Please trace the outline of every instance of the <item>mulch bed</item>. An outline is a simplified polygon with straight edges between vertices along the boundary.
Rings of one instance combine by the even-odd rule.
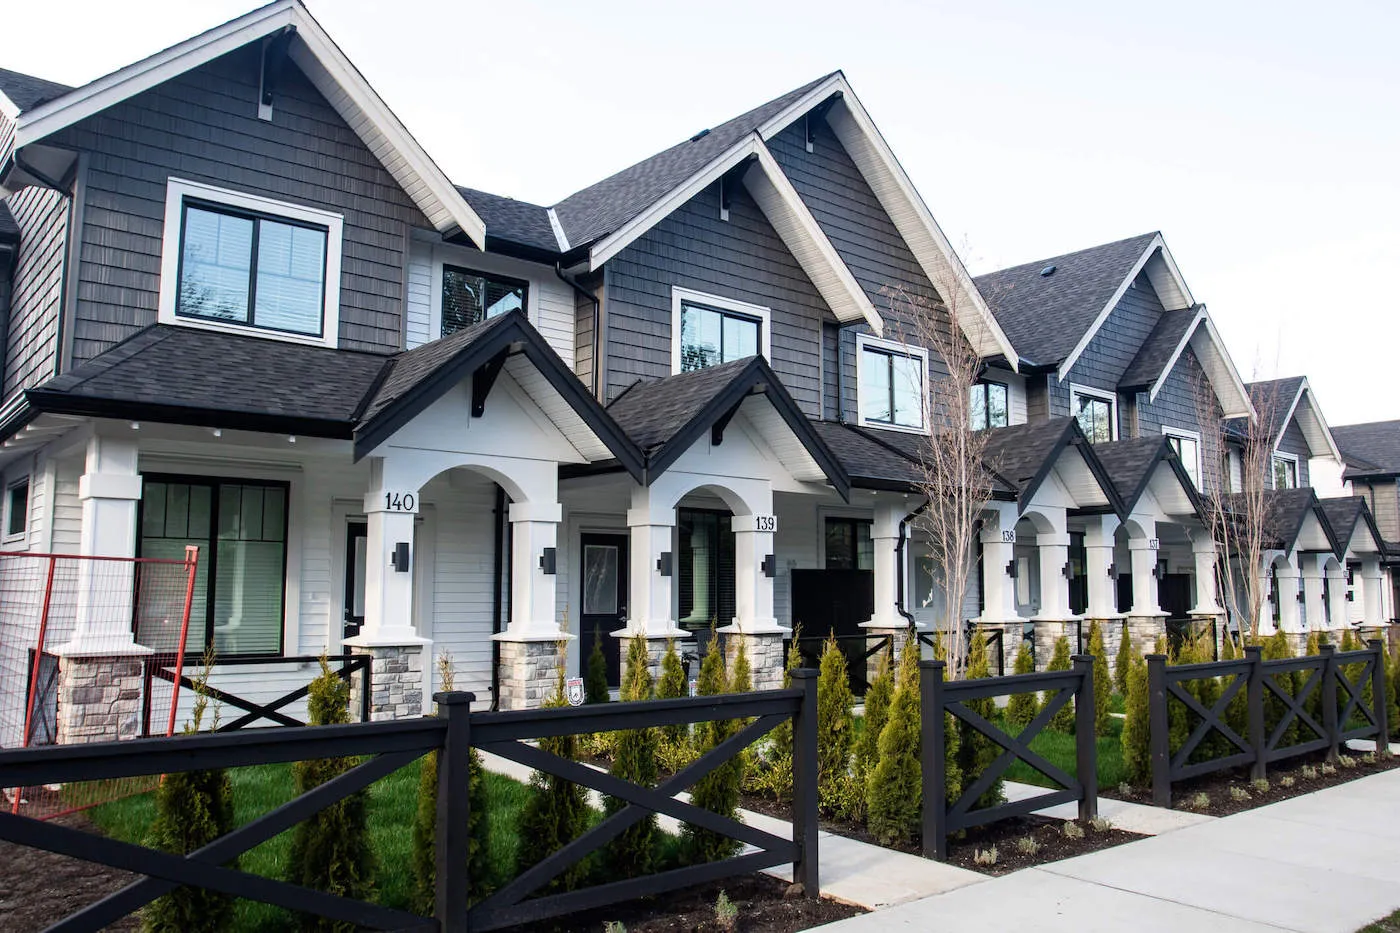
[[[1363,760],[1363,753],[1350,753],[1351,767],[1337,765],[1333,774],[1323,774],[1322,766],[1326,759],[1324,751],[1272,764],[1268,770],[1269,790],[1256,790],[1251,784],[1248,768],[1232,769],[1173,784],[1172,809],[1214,816],[1226,816],[1338,785],[1369,775],[1400,767],[1400,756],[1378,757],[1370,762]],[[1151,790],[1121,788],[1101,793],[1102,796],[1151,804]],[[1195,806],[1195,798],[1202,792],[1210,799],[1205,807]],[[1249,798],[1233,799],[1230,791],[1232,787],[1245,791]],[[1304,777],[1304,768],[1313,768],[1314,777]]]
[[[816,899],[788,895],[790,885],[776,878],[761,873],[735,877],[666,894],[574,914],[566,917],[510,928],[523,933],[598,933],[610,922],[621,922],[629,933],[729,933],[791,933],[865,913],[863,908],[824,898]],[[716,919],[715,904],[722,890],[738,910],[733,928],[722,927]]]
[[[27,933],[44,929],[61,919],[140,878],[130,873],[24,846],[0,842],[0,864],[5,868],[0,874],[0,929],[12,933]],[[91,832],[97,832],[81,813],[55,819],[56,824]],[[136,918],[127,918],[106,928],[115,931],[135,931],[140,926]]]
[[[1140,835],[1113,828],[1096,832],[1086,824],[1080,824],[1085,836],[1076,840],[1063,834],[1064,820],[1037,816],[1025,816],[1001,821],[969,830],[962,837],[950,840],[948,863],[990,875],[1000,875],[1024,868],[1057,861],[1144,838]],[[873,845],[881,845],[861,824],[845,820],[824,818],[819,822],[822,830]],[[744,795],[740,804],[743,808],[782,819],[792,819],[789,806],[756,796]],[[976,865],[975,852],[992,848],[997,848],[997,862],[992,865]],[[1016,841],[1029,835],[1034,837],[1039,847],[1034,855],[1017,851]],[[921,855],[921,848],[915,840],[883,846],[910,854]]]

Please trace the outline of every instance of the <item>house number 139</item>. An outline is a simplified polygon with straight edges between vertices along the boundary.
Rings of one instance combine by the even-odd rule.
[[[755,515],[755,531],[760,532],[776,532],[777,528],[777,520],[775,515]]]
[[[416,498],[413,493],[405,492],[384,492],[384,506],[386,511],[399,512],[413,512],[416,506]]]

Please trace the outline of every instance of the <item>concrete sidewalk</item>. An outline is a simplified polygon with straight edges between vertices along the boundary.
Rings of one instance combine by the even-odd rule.
[[[1247,812],[1179,828],[1166,834],[1036,868],[1032,868],[824,927],[837,933],[890,933],[894,930],[984,931],[990,928],[1035,931],[1195,931],[1306,931],[1310,933],[1351,933],[1400,907],[1400,773],[1398,769]]]

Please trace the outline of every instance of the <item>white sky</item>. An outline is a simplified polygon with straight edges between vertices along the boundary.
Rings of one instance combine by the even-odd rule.
[[[1306,373],[1332,424],[1400,418],[1393,370],[1400,302],[1387,288],[1400,256],[1400,3],[1188,1],[1149,5],[1112,0],[937,2],[655,2],[449,2],[442,0],[310,0],[311,11],[455,182],[545,204],[831,70],[843,71],[975,274],[1160,228],[1197,299],[1208,304],[1245,380]],[[246,11],[251,0],[52,0],[18,43],[11,34],[0,46],[0,66],[72,84],[82,83]]]

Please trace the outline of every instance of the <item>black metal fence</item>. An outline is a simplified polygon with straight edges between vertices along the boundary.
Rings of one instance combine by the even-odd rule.
[[[471,693],[438,693],[436,717],[343,725],[261,729],[104,743],[0,751],[0,786],[28,786],[352,756],[366,758],[359,765],[184,857],[66,827],[0,812],[0,839],[147,876],[54,925],[68,933],[98,931],[180,886],[200,888],[375,930],[428,931],[489,930],[614,903],[788,863],[809,897],[819,894],[816,765],[816,670],[795,671],[793,689],[728,695],[513,712],[470,712]],[[436,878],[453,880],[438,885],[434,919],[224,867],[232,859],[431,752],[437,750]],[[478,904],[467,903],[470,749],[482,749],[624,800],[627,805]],[[664,814],[756,847],[757,852],[551,896],[529,898],[532,893],[651,813]],[[526,739],[714,721],[751,720],[742,729],[657,788],[644,788],[527,744]],[[673,799],[785,720],[793,720],[794,821],[791,841]]]
[[[1323,750],[1334,761],[1344,740],[1375,737],[1381,745],[1388,735],[1385,669],[1382,641],[1372,639],[1362,651],[1338,652],[1335,646],[1324,645],[1317,656],[1264,661],[1260,646],[1246,647],[1244,660],[1169,666],[1165,655],[1148,655],[1149,734],[1154,805],[1170,807],[1172,784],[1209,773],[1249,765],[1252,778],[1265,778],[1270,763]],[[1189,690],[1188,683],[1215,680],[1220,690],[1208,707]],[[1186,737],[1173,750],[1171,732],[1174,700],[1187,721]],[[1202,754],[1213,739],[1218,754]],[[1364,699],[1369,681],[1371,700]]]
[[[835,643],[846,658],[849,684],[854,695],[861,697],[869,690],[869,660],[889,648],[892,638],[888,635],[879,637],[859,636],[835,636]],[[803,666],[818,668],[828,636],[806,636],[796,639]],[[793,640],[785,639],[785,652],[789,650]]]
[[[924,857],[947,859],[949,834],[1068,802],[1077,802],[1079,819],[1090,819],[1097,815],[1097,752],[1095,735],[1092,656],[1075,655],[1072,670],[950,682],[944,681],[944,661],[921,661],[921,755],[923,812],[922,845]],[[954,725],[965,723],[1003,748],[1003,752],[950,803],[947,799],[945,715],[951,715]],[[1035,718],[1015,736],[966,706],[967,702],[1034,691],[1053,692]],[[1030,748],[1032,741],[1046,728],[1055,715],[1070,701],[1075,703],[1076,774],[1070,775]],[[977,809],[973,808],[1013,763],[1021,760],[1061,786],[1033,797]]]

